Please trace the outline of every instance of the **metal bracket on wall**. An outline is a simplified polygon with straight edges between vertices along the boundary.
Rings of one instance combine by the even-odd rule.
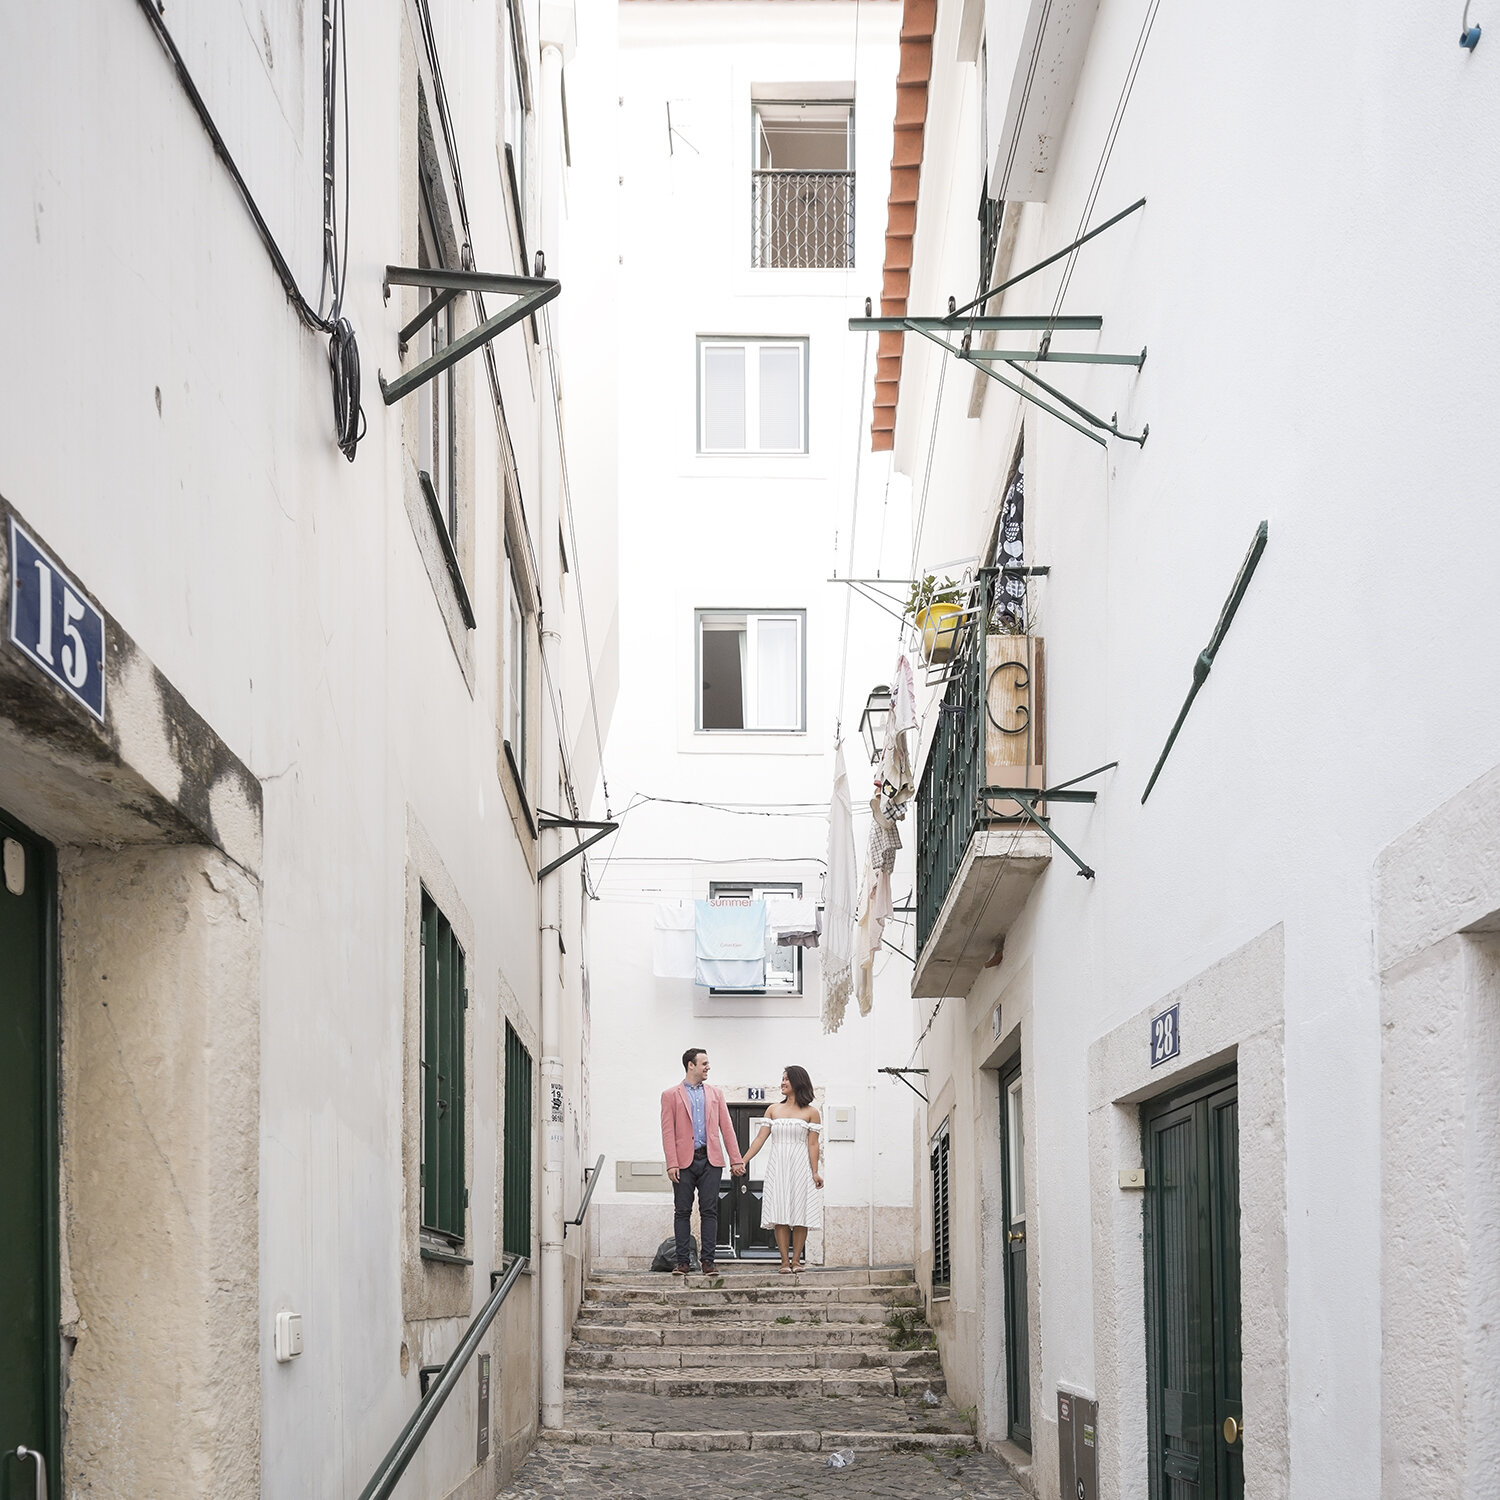
[[[1076,252],[1083,245],[1146,206],[1144,197],[1042,260],[983,292],[960,308],[950,296],[948,314],[943,317],[912,317],[850,318],[850,331],[917,332],[960,360],[968,362],[1016,394],[1103,446],[1101,432],[1143,446],[1150,431],[1146,425],[1139,435],[1121,431],[1114,415],[1106,422],[1022,366],[1040,362],[1144,366],[1146,349],[1137,354],[1055,351],[1050,346],[1054,331],[1099,331],[1104,323],[1100,316],[988,316],[974,313],[1011,287]],[[1037,351],[973,349],[972,334],[976,332],[1039,331],[1043,336]],[[1089,425],[1083,426],[991,367],[996,362],[1006,363],[1024,379],[1034,383]],[[957,347],[936,336],[945,333],[962,335]]]
[[[390,405],[417,389],[472,352],[487,345],[496,335],[527,317],[560,294],[560,282],[554,279],[439,268],[386,267],[382,293],[388,301],[392,286],[415,286],[439,293],[397,335],[403,352],[412,337],[459,295],[466,292],[494,292],[516,298],[509,306],[456,338],[440,352],[389,382],[381,373],[378,377],[385,404]]]
[[[538,829],[543,832],[551,829],[596,830],[589,838],[581,840],[578,844],[542,867],[538,873],[538,880],[543,878],[611,833],[618,830],[619,824],[614,821],[595,821],[564,818],[544,812],[538,812]]]
[[[991,799],[1014,801],[1023,816],[1038,827],[1078,868],[1078,874],[1091,881],[1097,874],[1056,833],[1036,809],[1038,803],[1053,802],[1093,804],[1097,797],[1097,792],[1075,790],[1079,783],[1117,767],[1118,762],[1112,762],[1051,788],[1042,790],[1016,789],[988,786],[981,789],[980,799],[987,813]]]
[[[1211,639],[1194,663],[1192,684],[1141,798],[1142,805],[1147,800],[1174,745],[1192,704],[1211,671],[1217,653],[1241,603],[1267,544],[1268,536],[1268,521],[1262,520],[1223,607]]]
[[[928,1070],[924,1068],[915,1068],[881,1067],[878,1072],[894,1077],[914,1092],[925,1103],[929,1102],[928,1097],[910,1081],[906,1075],[927,1076]]]

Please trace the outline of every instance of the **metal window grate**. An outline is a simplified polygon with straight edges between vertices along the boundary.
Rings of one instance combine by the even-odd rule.
[[[850,171],[757,170],[752,172],[752,266],[758,268],[851,268],[854,264],[854,173]]]
[[[530,1054],[511,1025],[507,1021],[505,1045],[505,1102],[504,1106],[502,1250],[511,1256],[530,1256],[532,1231],[533,1096],[533,1062]]]
[[[933,1291],[947,1291],[951,1285],[950,1228],[950,1141],[949,1126],[946,1120],[932,1140],[930,1158],[933,1200],[933,1258],[932,1281]]]
[[[464,1241],[466,1216],[465,1149],[464,1013],[467,1005],[464,955],[448,921],[424,889],[421,920],[422,1011],[421,1079],[422,1083],[421,1228],[458,1245]]]

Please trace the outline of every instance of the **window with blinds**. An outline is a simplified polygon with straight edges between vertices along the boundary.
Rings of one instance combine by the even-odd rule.
[[[525,1257],[530,1255],[532,1232],[533,1093],[533,1064],[532,1057],[511,1025],[507,1021],[505,1041],[505,1083],[504,1106],[502,1248],[507,1255]]]
[[[950,1140],[949,1123],[946,1119],[932,1139],[930,1160],[932,1181],[933,1239],[932,1291],[934,1295],[947,1294],[951,1287],[950,1218]]]
[[[421,982],[422,1024],[420,1058],[422,1105],[420,1178],[421,1186],[421,1229],[424,1240],[457,1250],[464,1243],[467,1202],[465,1170],[465,1014],[467,1003],[464,954],[446,918],[424,888],[421,900]]]
[[[698,448],[701,453],[798,453],[807,452],[806,392],[807,340],[751,340],[719,338],[699,338],[699,380]]]

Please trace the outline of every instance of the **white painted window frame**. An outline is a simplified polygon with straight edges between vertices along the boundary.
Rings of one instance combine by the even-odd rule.
[[[782,456],[808,453],[809,449],[808,387],[809,341],[806,337],[744,337],[699,335],[697,342],[697,451],[706,455],[741,454]],[[707,393],[706,352],[710,348],[742,348],[745,352],[745,446],[737,448],[707,447],[705,428],[705,405]],[[794,447],[774,448],[759,446],[760,414],[760,351],[769,348],[791,348],[798,351],[798,402],[799,424],[798,444]]]
[[[806,611],[798,609],[731,610],[701,609],[696,612],[695,649],[696,668],[694,682],[696,732],[713,735],[734,734],[801,734],[806,732],[807,710],[807,670]],[[747,723],[739,728],[704,728],[703,723],[702,684],[702,640],[705,629],[719,628],[741,625],[746,636],[744,679],[742,685]],[[797,679],[798,722],[790,726],[760,726],[758,632],[754,626],[766,620],[792,620],[797,626]]]

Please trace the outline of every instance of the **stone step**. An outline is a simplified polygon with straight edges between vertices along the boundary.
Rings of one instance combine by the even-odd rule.
[[[888,1447],[898,1443],[938,1447],[969,1440],[970,1426],[946,1399],[924,1400],[921,1395],[795,1396],[663,1396],[615,1390],[581,1391],[566,1390],[561,1434],[542,1434],[567,1443],[623,1446],[695,1446],[710,1452],[715,1446],[748,1447],[820,1448],[830,1434],[839,1437],[832,1447]],[[858,1444],[848,1439],[855,1433],[864,1435]]]
[[[711,1369],[661,1371],[639,1370],[629,1373],[569,1370],[564,1378],[567,1392],[713,1398],[907,1396],[929,1389],[941,1397],[947,1390],[940,1372],[869,1369],[840,1370],[815,1368],[793,1369],[777,1368],[773,1374]]]
[[[942,1373],[937,1349],[890,1349],[878,1346],[772,1347],[744,1347],[725,1350],[651,1347],[618,1350],[574,1343],[567,1351],[566,1362],[569,1371],[611,1371],[622,1374],[681,1371],[706,1375],[739,1372],[747,1376],[772,1375],[780,1371],[821,1370],[928,1372],[936,1376]]]
[[[873,1268],[810,1267],[797,1275],[798,1283],[822,1286],[909,1286],[915,1283],[914,1271],[909,1267]],[[789,1284],[791,1278],[779,1274],[774,1263],[730,1262],[716,1267],[715,1278],[721,1276],[736,1287],[771,1287]],[[591,1273],[588,1285],[603,1287],[620,1286],[657,1289],[671,1273],[628,1271]],[[687,1279],[694,1284],[701,1284],[706,1279],[702,1273],[694,1273]]]
[[[790,1319],[792,1324],[814,1326],[839,1324],[873,1327],[885,1326],[891,1312],[889,1307],[868,1303],[782,1303],[772,1302],[707,1305],[638,1302],[613,1305],[588,1301],[581,1306],[576,1321],[576,1326],[647,1325],[714,1327],[750,1324],[784,1326],[781,1319]]]
[[[829,1346],[890,1347],[891,1327],[883,1321],[860,1324],[799,1321],[789,1319],[785,1324],[777,1320],[757,1324],[717,1322],[708,1327],[671,1323],[655,1324],[578,1322],[574,1330],[574,1340],[579,1344],[611,1349],[708,1347],[725,1348],[759,1347],[785,1349],[792,1347],[812,1348]],[[936,1347],[932,1331],[919,1324],[901,1342],[908,1347],[927,1348]]]
[[[821,1286],[801,1283],[802,1279],[782,1278],[782,1285],[762,1287],[734,1285],[727,1276],[722,1287],[701,1277],[690,1284],[664,1288],[627,1284],[604,1286],[590,1284],[584,1288],[584,1306],[665,1306],[674,1307],[862,1305],[866,1306],[920,1306],[920,1293],[915,1286]]]

